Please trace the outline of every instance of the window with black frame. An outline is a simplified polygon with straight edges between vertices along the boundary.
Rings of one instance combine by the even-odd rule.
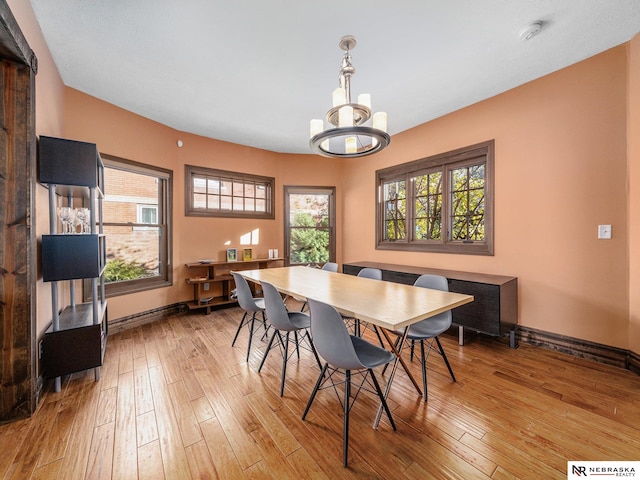
[[[105,283],[107,296],[113,296],[171,285],[171,195],[172,171],[103,154],[101,154],[105,166],[104,175],[103,226],[106,237],[106,256]]]
[[[322,265],[327,262],[335,262],[335,187],[285,186],[284,204],[285,210],[285,257],[288,265]]]
[[[493,255],[493,199],[494,181],[493,176],[494,140],[376,171],[377,202],[377,249]]]
[[[273,191],[275,184],[275,178],[244,173],[187,165],[185,165],[185,215],[191,216],[227,217],[246,218],[259,218],[274,219],[274,200]]]

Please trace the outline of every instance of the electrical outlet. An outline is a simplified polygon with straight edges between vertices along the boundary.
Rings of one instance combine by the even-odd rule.
[[[612,232],[611,225],[599,225],[598,228],[598,239],[611,239],[612,237]]]

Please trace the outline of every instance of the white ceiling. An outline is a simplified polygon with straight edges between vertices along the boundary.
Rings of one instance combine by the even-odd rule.
[[[338,40],[347,33],[356,36],[359,45],[350,53],[357,72],[352,79],[352,95],[371,93],[373,111],[387,111],[392,135],[500,93],[630,40],[640,29],[640,0],[625,0],[289,0],[30,0],[49,48],[66,85],[176,129],[208,137],[279,152],[308,153],[309,119],[322,118],[331,104],[331,92],[337,85],[337,74],[343,52],[338,48]],[[518,36],[521,28],[535,21],[543,21],[542,33],[524,43]]]

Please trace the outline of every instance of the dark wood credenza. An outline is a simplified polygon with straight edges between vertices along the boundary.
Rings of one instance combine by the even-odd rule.
[[[418,277],[423,274],[435,274],[445,276],[448,280],[450,291],[474,296],[474,301],[470,303],[454,309],[452,313],[452,323],[459,327],[459,344],[464,345],[464,329],[493,336],[509,335],[510,348],[516,348],[516,334],[518,319],[518,290],[516,277],[409,266],[365,261],[347,263],[343,265],[343,273],[357,275],[361,269],[366,267],[380,269],[382,273],[382,280],[405,284],[413,284]]]

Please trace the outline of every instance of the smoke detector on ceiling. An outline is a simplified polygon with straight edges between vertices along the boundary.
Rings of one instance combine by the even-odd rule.
[[[525,41],[529,40],[535,36],[541,31],[543,24],[540,20],[529,25],[524,27],[520,30],[519,35],[521,41]]]

